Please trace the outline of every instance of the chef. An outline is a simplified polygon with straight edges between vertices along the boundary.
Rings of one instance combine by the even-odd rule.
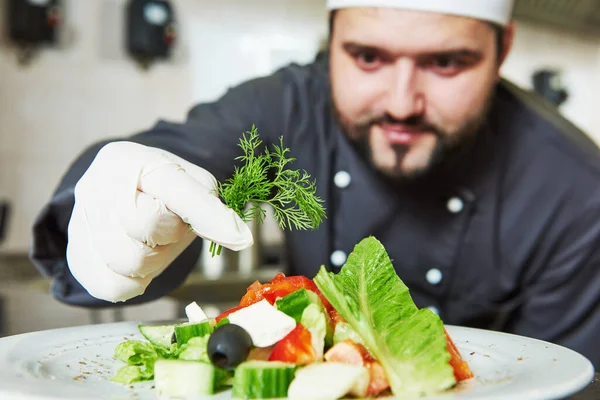
[[[281,134],[296,160],[294,167],[307,170],[315,180],[328,215],[318,230],[285,232],[289,273],[312,277],[322,264],[336,272],[359,241],[372,234],[384,244],[401,279],[407,284],[416,303],[439,314],[445,323],[499,330],[551,341],[582,352],[600,366],[600,166],[600,152],[589,138],[537,97],[500,78],[499,71],[511,47],[515,27],[511,21],[513,0],[329,0],[331,31],[328,53],[308,65],[291,65],[228,90],[218,101],[193,106],[184,124],[160,121],[148,131],[91,146],[74,161],[35,223],[31,255],[38,268],[53,280],[53,295],[62,302],[88,307],[103,307],[119,302],[137,304],[159,298],[182,284],[197,260],[201,245],[198,235],[236,251],[253,245],[253,237],[247,226],[212,194],[217,180],[223,181],[232,174],[240,136],[254,125],[265,144],[275,143]]]

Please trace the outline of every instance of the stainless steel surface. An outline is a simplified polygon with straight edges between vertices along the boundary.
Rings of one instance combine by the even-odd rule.
[[[182,286],[162,299],[139,306],[119,306],[104,310],[93,310],[61,304],[50,295],[50,280],[45,278],[38,272],[25,254],[14,255],[0,255],[0,337],[27,332],[71,326],[115,322],[123,320],[141,320],[172,319],[183,317],[185,305],[195,300],[213,314],[218,313],[237,304],[249,285],[256,279],[263,281],[269,280],[281,269],[273,265],[258,265],[256,269],[248,273],[228,272],[221,274],[217,280],[201,273],[197,268]],[[230,270],[227,265],[224,270]],[[237,266],[230,269],[237,270]]]
[[[33,279],[38,279],[42,276],[40,274],[31,262],[26,254],[0,254],[0,282],[2,283],[26,281]]]

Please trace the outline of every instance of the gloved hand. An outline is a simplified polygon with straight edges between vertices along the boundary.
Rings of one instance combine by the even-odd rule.
[[[197,235],[235,251],[241,250],[253,244],[253,237],[249,228],[234,211],[225,206],[216,195],[217,180],[209,172],[168,152],[130,142],[117,142],[105,145],[75,187],[75,203],[68,229],[67,263],[74,277],[94,297],[112,302],[124,301],[144,293],[151,280],[158,276],[195,239]]]

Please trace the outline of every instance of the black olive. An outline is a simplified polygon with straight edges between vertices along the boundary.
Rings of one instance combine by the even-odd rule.
[[[177,343],[177,337],[175,332],[174,331],[171,337],[171,344],[173,344]]]
[[[207,346],[207,353],[212,363],[216,366],[223,369],[232,370],[247,359],[253,344],[250,336],[246,330],[239,326],[234,324],[225,324],[214,330],[209,339]]]

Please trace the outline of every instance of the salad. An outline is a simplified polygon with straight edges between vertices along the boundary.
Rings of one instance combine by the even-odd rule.
[[[170,325],[140,325],[139,330],[148,341],[130,340],[119,343],[114,356],[125,363],[111,380],[125,384],[153,379],[158,398],[193,398],[217,393],[231,388],[234,399],[288,398],[292,400],[358,398],[374,398],[392,395],[397,398],[412,398],[444,392],[463,380],[472,378],[473,374],[449,336],[440,317],[428,309],[419,309],[414,303],[407,287],[397,275],[383,246],[376,238],[368,237],[357,244],[339,273],[332,273],[322,267],[313,279],[302,276],[286,276],[280,273],[267,283],[255,282],[250,286],[238,305],[215,318],[208,318],[195,302],[186,307],[187,322]]]

